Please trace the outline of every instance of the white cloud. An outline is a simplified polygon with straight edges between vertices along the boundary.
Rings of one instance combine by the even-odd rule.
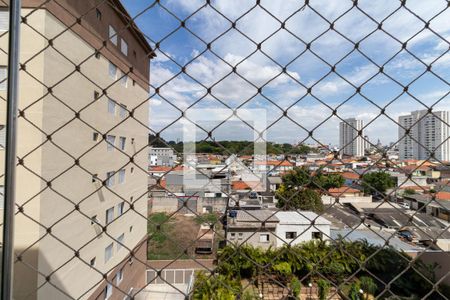
[[[151,77],[153,87],[164,84],[159,93],[178,108],[184,109],[206,94],[206,87],[212,87],[212,94],[233,108],[256,95],[251,104],[268,108],[268,117],[278,117],[281,112],[259,96],[257,88],[264,85],[263,93],[284,109],[304,95],[306,91],[296,80],[310,87],[319,77],[315,68],[323,63],[317,60],[306,60],[288,66],[288,76],[282,73],[282,67],[305,49],[304,44],[286,31],[279,32],[264,42],[261,48],[269,58],[259,52],[247,58],[257,48],[254,43],[235,30],[231,31],[213,43],[212,50],[227,63],[210,54],[202,55],[185,67],[188,75],[178,75],[166,84],[165,82],[176,75],[178,71],[169,66],[169,58],[160,55],[153,61]],[[316,0],[311,2],[311,6],[331,22],[339,18],[334,26],[341,34],[329,32],[314,42],[311,49],[333,65],[353,49],[353,45],[339,34],[355,42],[364,38],[378,26],[355,7],[344,16],[340,16],[352,6],[352,2]],[[414,47],[414,53],[426,63],[431,63],[448,48],[448,43],[438,38],[428,29],[416,35],[425,25],[402,7],[397,13],[383,22],[383,28],[402,42],[415,35],[408,43],[408,49]],[[307,43],[329,28],[329,24],[309,8],[295,12],[304,4],[300,0],[262,0],[260,4],[283,22],[289,17],[285,27]],[[230,23],[206,5],[187,22],[187,26],[202,38],[210,41],[230,28]],[[237,28],[258,43],[280,28],[280,23],[258,8],[237,21]],[[378,68],[355,51],[337,66],[337,72],[357,87],[379,72]],[[383,32],[379,31],[362,41],[360,50],[381,66],[399,50],[400,44]],[[326,101],[335,97],[343,100],[343,95],[355,91],[352,86],[334,74],[325,78],[313,87],[313,94]],[[330,111],[318,103],[301,106],[293,106],[288,113],[306,128],[311,128],[330,116]],[[424,66],[408,55],[400,55],[385,68],[397,79],[416,76],[414,71]],[[358,7],[379,22],[400,6],[398,1],[383,1],[359,0]],[[254,1],[226,0],[214,0],[211,4],[229,19],[235,20],[254,5]],[[406,6],[426,21],[435,16],[446,5],[445,1],[433,0],[433,2],[414,0],[408,0]],[[380,114],[374,107],[364,101],[356,105],[345,104],[339,109],[345,117],[356,116],[368,123]],[[383,117],[369,126],[368,133],[375,138],[379,137],[386,142],[397,139],[395,124]],[[270,130],[269,136],[275,139],[284,138],[290,141],[298,140],[301,131],[289,121],[284,120]],[[156,116],[153,122],[157,123],[159,118],[167,123],[171,117],[176,118],[180,114],[156,97],[150,104]],[[175,12],[181,12],[186,16],[205,5],[205,1],[197,0],[188,1],[168,0],[167,5]],[[320,139],[336,143],[339,118],[333,117],[326,121],[317,131]],[[431,28],[448,39],[450,32],[450,10],[431,20]],[[405,100],[389,106],[390,115],[395,120],[400,113],[422,108],[416,101]],[[199,48],[188,48],[182,40],[176,55],[170,54],[173,58],[194,58],[205,45],[198,43]],[[450,64],[450,53],[446,54],[432,65],[436,68],[447,68]],[[206,96],[199,104],[208,107],[224,107],[210,96]],[[380,87],[380,95],[388,78],[377,77],[370,81],[371,85]],[[179,135],[181,128],[175,126],[166,131],[174,136]],[[441,90],[420,95],[429,99],[437,97]],[[239,76],[231,73],[234,65]],[[448,98],[441,102],[448,104]],[[272,59],[279,63],[281,67],[274,63]],[[386,102],[390,99],[380,99]]]

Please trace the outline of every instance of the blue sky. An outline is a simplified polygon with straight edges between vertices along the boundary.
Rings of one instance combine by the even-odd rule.
[[[148,9],[150,1],[124,0],[124,4],[152,45],[156,42],[160,42],[160,50],[151,64],[151,85],[160,88],[160,94],[150,99],[150,128],[158,132],[178,118],[180,114],[176,108],[185,109],[200,99],[191,109],[219,109],[216,122],[197,121],[209,131],[232,114],[226,107],[246,109],[266,109],[268,126],[280,118],[266,133],[269,140],[280,142],[313,142],[306,132],[314,129],[313,136],[323,143],[337,144],[339,118],[331,114],[335,108],[340,118],[357,117],[369,124],[364,131],[374,143],[379,138],[384,144],[397,140],[397,125],[390,120],[408,112],[434,105],[435,110],[450,109],[450,55],[449,50],[450,30],[450,11],[445,0],[408,0],[405,8],[400,6],[400,1],[358,1],[358,7],[352,7],[352,1],[310,0],[310,7],[301,10],[303,1],[279,0],[263,0],[245,16],[240,17],[255,5],[255,1],[221,0],[210,1],[212,6],[205,5],[205,1],[166,0]],[[213,131],[216,140],[231,139],[252,139],[252,129],[237,119],[228,121]],[[162,131],[162,137],[174,140],[183,136],[183,121],[180,120]],[[182,28],[167,37],[181,23],[166,10],[182,19],[196,13],[186,21],[186,26],[193,34]],[[428,64],[433,62],[433,70],[438,76],[431,74],[414,56]],[[408,91],[424,104],[402,93],[404,85],[409,85]],[[230,29],[231,23],[217,12],[236,22],[236,29]],[[414,14],[431,23],[428,29],[424,29],[424,24]],[[336,31],[328,30],[330,26],[321,16],[334,23]],[[186,74],[177,75],[181,68],[177,65],[186,66]],[[355,88],[348,82],[361,87],[361,95],[355,93]],[[379,116],[380,108],[386,106],[386,115]],[[406,41],[409,52],[401,49],[401,44]],[[360,49],[349,54],[357,41]],[[256,45],[249,39],[261,44],[261,51],[256,51]],[[382,20],[385,32],[376,29]],[[212,54],[200,38],[211,45]],[[377,73],[382,64],[386,75]],[[311,51],[305,49],[305,43],[311,42]],[[238,75],[229,74],[235,65]],[[306,87],[311,87],[313,96],[307,94]],[[281,24],[273,16],[285,23],[285,29],[281,29]],[[336,75],[324,61],[335,67]],[[282,116],[285,109],[292,120]],[[207,136],[199,130],[198,138]],[[209,95],[204,87],[212,87]],[[261,86],[262,95],[257,92]]]

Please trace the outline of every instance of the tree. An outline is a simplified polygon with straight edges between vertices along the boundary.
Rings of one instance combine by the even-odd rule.
[[[283,183],[288,187],[294,187],[301,188],[299,187],[310,188],[320,190],[327,190],[331,188],[338,188],[343,186],[345,179],[341,175],[337,174],[328,174],[324,173],[320,170],[313,175],[310,170],[304,167],[295,167],[294,169],[286,174],[282,177]]]
[[[323,212],[323,205],[320,194],[314,190],[310,189],[306,189],[298,190],[294,188],[287,188],[283,183],[277,191],[276,194],[278,200],[277,207],[286,210],[310,210],[316,212]]]
[[[317,187],[321,189],[328,190],[331,188],[339,188],[343,186],[345,182],[345,181],[344,177],[338,174],[318,174],[317,176],[313,177],[313,182]]]
[[[365,193],[374,195],[385,194],[386,190],[395,186],[395,182],[393,178],[389,174],[384,171],[379,171],[375,172],[368,173],[363,175],[362,180],[362,185],[364,189]]]

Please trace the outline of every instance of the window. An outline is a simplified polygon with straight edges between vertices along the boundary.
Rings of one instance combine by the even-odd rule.
[[[4,149],[5,148],[6,138],[6,129],[5,125],[0,125],[0,149]]]
[[[123,86],[127,87],[128,77],[128,75],[124,73],[122,73],[121,82]]]
[[[113,63],[109,62],[109,75],[113,80],[117,79],[117,68]]]
[[[116,102],[113,100],[109,98],[108,99],[108,113],[113,114],[111,115],[115,115],[116,106]]]
[[[96,16],[98,20],[101,20],[102,18],[102,13],[101,12],[97,7],[96,12]]]
[[[124,240],[124,233],[122,233],[117,239],[117,251],[118,251],[123,248]]]
[[[117,44],[118,40],[116,31],[110,24],[109,29],[109,38],[112,43],[117,46]]]
[[[121,118],[126,118],[127,114],[127,108],[126,110],[127,106],[122,104],[119,107],[120,111],[119,109],[119,114]]]
[[[106,141],[107,143],[107,151],[112,151],[114,150],[115,140],[116,137],[113,135],[107,135]]]
[[[100,93],[98,91],[94,91],[94,100],[96,100],[100,98]]]
[[[118,212],[118,216],[121,216],[123,214],[124,208],[124,204],[126,203],[122,202],[118,204],[117,207]]]
[[[113,186],[115,182],[114,178],[114,174],[115,175],[113,171],[109,172],[107,172],[106,177],[107,177],[106,180],[106,186],[109,187]]]
[[[91,225],[93,225],[97,223],[98,223],[97,216],[98,215],[95,215],[91,217]]]
[[[112,207],[106,210],[106,224],[108,224],[112,222],[114,218],[114,207]]]
[[[230,239],[235,239],[235,235],[237,234],[233,233],[230,233]]]
[[[9,13],[7,10],[3,10],[1,11],[0,12],[0,32],[4,32],[9,30]]]
[[[7,67],[5,66],[0,66],[0,90],[6,90],[7,84]]]
[[[116,276],[116,285],[118,285],[123,279],[123,268],[119,270]]]
[[[98,178],[98,174],[93,174],[92,177],[92,182],[95,183]]]
[[[93,141],[98,141],[99,137],[99,133],[97,132],[93,132],[93,137],[92,135]]]
[[[112,295],[113,288],[111,283],[107,283],[107,286],[105,288],[105,299],[109,299]]]
[[[127,42],[123,39],[121,39],[121,51],[126,57],[128,54],[128,46]]]
[[[238,233],[238,240],[242,240],[243,238],[243,233]]]
[[[126,175],[125,169],[121,169],[120,171],[119,169],[119,183],[121,184],[125,182],[125,173]]]
[[[314,239],[318,239],[322,240],[323,236],[322,232],[312,232],[312,238]]]
[[[130,173],[133,173],[134,171],[134,167],[132,167],[131,166]]]
[[[121,150],[125,150],[126,142],[126,137],[120,137],[119,140],[119,147]]]
[[[99,51],[96,51],[95,54],[95,58],[100,59],[101,55]]]
[[[90,266],[95,266],[96,261],[96,257],[95,257],[91,259],[90,262]]]
[[[263,243],[268,243],[269,241],[269,234],[260,234],[259,239],[260,242]]]
[[[105,263],[106,263],[112,258],[113,254],[113,243],[109,244],[105,249]]]
[[[295,239],[297,235],[297,233],[295,232],[286,232],[285,235],[286,239]]]
[[[132,232],[133,230],[133,226],[130,226],[129,228],[129,232]]]

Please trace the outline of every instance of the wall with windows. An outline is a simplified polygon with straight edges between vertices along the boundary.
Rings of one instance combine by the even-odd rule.
[[[263,249],[267,249],[276,245],[276,238],[274,230],[267,228],[264,230],[256,230],[248,229],[244,229],[230,228],[227,233],[227,241],[232,243],[236,245],[246,244],[251,245],[255,247],[260,247]]]
[[[311,223],[302,225],[298,224],[281,224],[281,223],[277,225],[276,231],[277,239],[276,243],[276,247],[281,247],[287,244],[294,245],[316,239],[328,240],[330,236],[330,224],[322,225],[319,224],[312,226]]]
[[[23,166],[17,167],[17,181],[21,187],[17,192],[18,204],[25,213],[16,216],[15,249],[17,253],[23,252],[23,261],[43,273],[52,273],[52,284],[61,289],[63,293],[46,283],[40,290],[36,288],[45,283],[45,279],[24,263],[15,263],[15,298],[20,299],[31,293],[35,299],[70,299],[64,293],[76,298],[95,298],[104,294],[101,285],[104,273],[112,273],[116,266],[128,261],[129,251],[139,246],[146,236],[147,193],[147,173],[136,166],[147,166],[147,141],[148,106],[142,104],[148,98],[148,90],[140,84],[134,84],[130,76],[116,82],[110,75],[109,65],[111,58],[102,54],[94,56],[95,49],[75,32],[69,30],[54,40],[54,48],[48,47],[48,41],[38,34],[54,37],[67,28],[48,10],[38,9],[26,19],[37,31],[22,25],[20,58],[22,62],[39,53],[27,66],[27,72],[20,72],[20,90],[19,109],[27,107],[23,118],[19,118],[17,155],[23,159]],[[0,124],[4,124],[5,102],[0,101]],[[113,112],[108,107],[108,96],[117,102]],[[0,38],[0,47],[7,50],[7,35]],[[6,53],[0,52],[0,66],[6,65],[7,58]],[[108,180],[107,172],[115,178],[109,182],[109,190],[101,185]],[[101,233],[102,226],[106,225],[107,219],[112,219],[108,226],[108,234]],[[130,70],[117,68],[117,77]],[[133,270],[131,275],[123,274],[125,278],[138,278]],[[80,72],[75,71],[74,65],[82,63]],[[146,261],[146,253],[141,251],[141,260]],[[133,109],[133,119],[125,108]],[[0,89],[0,96],[6,98],[6,92]],[[85,263],[73,256],[76,250],[79,256]],[[120,245],[112,239],[119,239],[124,242]],[[108,217],[106,211],[110,208],[114,208]],[[100,283],[97,289],[86,289]],[[115,136],[114,140],[107,140],[106,136]],[[133,154],[135,166],[129,162]],[[32,9],[23,9],[25,15]],[[67,242],[63,244],[55,236]],[[3,168],[4,161],[2,157],[0,164]],[[91,272],[94,267],[99,272]],[[0,31],[2,25],[0,13]]]

